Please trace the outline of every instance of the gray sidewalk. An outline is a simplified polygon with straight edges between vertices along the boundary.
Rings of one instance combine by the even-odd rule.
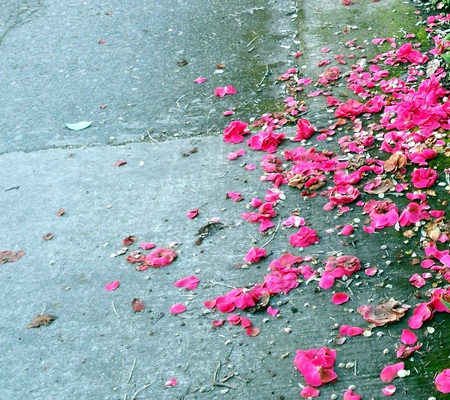
[[[219,104],[200,84],[199,113],[188,125],[189,132],[169,141],[158,127],[146,135],[150,127],[140,114],[153,114],[138,106],[130,115],[130,126],[105,117],[103,125],[96,112],[87,116],[95,120],[92,127],[80,132],[69,131],[61,125],[55,133],[42,127],[58,125],[31,110],[20,123],[6,121],[0,161],[0,250],[26,251],[19,261],[0,265],[0,399],[128,399],[170,400],[175,399],[298,399],[303,379],[293,365],[296,350],[327,346],[338,350],[336,369],[338,382],[321,387],[321,398],[340,398],[351,384],[364,399],[383,399],[379,374],[384,365],[395,363],[395,344],[407,320],[385,328],[374,328],[372,337],[349,337],[343,345],[336,345],[336,324],[365,326],[361,316],[354,311],[362,304],[376,303],[392,298],[415,305],[411,289],[405,282],[415,267],[396,258],[405,249],[403,237],[382,233],[370,236],[358,232],[354,244],[344,245],[341,236],[321,232],[365,217],[355,212],[337,219],[322,210],[327,198],[303,199],[296,188],[282,186],[286,198],[277,208],[276,224],[288,218],[294,208],[321,233],[321,242],[301,252],[289,245],[289,236],[294,232],[281,226],[264,235],[240,217],[253,197],[263,198],[270,186],[258,179],[264,173],[259,166],[263,153],[251,151],[246,145],[226,145],[219,133],[230,122],[221,116],[222,108],[237,107],[240,119],[247,110],[252,117],[267,110],[240,108],[239,102],[255,103],[260,97],[278,94],[283,86],[271,84],[276,76],[285,72],[286,66],[269,58],[270,50],[257,63],[262,69],[252,82],[228,82],[238,87],[260,82],[269,64],[271,73],[265,80],[266,88],[243,89],[248,97],[226,98]],[[215,329],[211,321],[229,316],[206,308],[203,303],[236,288],[263,282],[269,263],[287,251],[314,258],[318,268],[330,254],[352,254],[385,270],[383,275],[369,279],[362,273],[353,281],[351,302],[339,307],[331,303],[332,290],[348,289],[340,285],[329,291],[317,291],[317,282],[304,282],[289,294],[273,296],[270,304],[280,310],[279,317],[270,317],[265,311],[243,312],[262,333],[249,338],[242,328],[227,323]],[[298,64],[306,64],[305,73],[312,73],[322,47],[344,41],[332,33],[349,25],[362,27],[353,33],[364,36],[373,22],[373,16],[409,7],[401,1],[359,2],[343,16],[340,2],[301,3],[300,47],[305,54]],[[437,315],[430,325],[436,332],[420,331],[421,342],[433,334],[421,356],[407,363],[412,375],[395,381],[397,392],[393,398],[403,400],[446,399],[432,388],[433,372],[425,367],[429,363],[448,364],[448,316]],[[167,267],[138,271],[124,259],[143,242],[153,242],[159,247],[173,247],[179,256]],[[175,104],[200,69],[184,77],[182,68],[167,101]],[[281,27],[277,58],[296,49],[289,23]],[[269,255],[264,261],[242,268],[246,252],[252,247],[266,244]],[[129,88],[120,77],[109,76],[109,91],[119,98],[130,95]],[[193,275],[200,279],[199,287],[191,292],[173,285],[175,281]],[[35,329],[25,328],[40,313],[58,317],[52,324]],[[310,119],[321,127],[326,115],[312,98]],[[215,217],[224,225],[210,231],[199,245],[199,235]],[[132,1],[129,6],[107,3],[118,12],[139,13]],[[125,255],[112,256],[124,248],[123,239],[131,236],[138,238]],[[228,153],[245,146],[247,155],[234,161],[227,160]],[[241,192],[245,200],[238,203],[226,198],[227,191]],[[173,316],[169,310],[176,303],[186,304],[186,312]],[[145,312],[133,312],[132,299],[143,299]],[[334,29],[316,30],[335,14]],[[260,6],[253,4],[244,15],[249,22]],[[218,74],[211,79],[210,89],[227,80]],[[292,8],[281,14],[283,23],[292,22]],[[107,292],[105,285],[118,279],[120,288]],[[82,110],[70,114],[74,120],[88,119]],[[139,96],[151,95],[153,89],[142,84]],[[185,214],[199,208],[199,217],[190,220]],[[36,132],[30,130],[35,117],[42,124]],[[27,23],[19,27],[19,38],[26,37]],[[87,108],[93,110],[102,100],[98,95]],[[205,119],[199,116],[212,106],[216,110]],[[179,382],[174,388],[164,384],[172,377]],[[226,10],[211,11],[213,22]],[[157,3],[147,3],[143,9],[156,11]],[[207,63],[212,63],[223,54],[219,49]],[[293,137],[296,128],[288,127],[282,131]],[[239,78],[239,59],[231,76]],[[14,92],[4,94],[3,105],[7,104]],[[243,166],[253,163],[258,168],[247,172]],[[296,147],[299,143],[285,142],[283,149]],[[67,104],[61,96],[61,117]],[[209,13],[204,3],[200,9],[201,15]],[[177,13],[169,8],[168,13],[174,20]],[[250,34],[247,43],[260,35]],[[276,19],[270,19],[271,33]],[[104,36],[92,33],[92,40]],[[211,132],[197,128],[211,126]],[[192,60],[203,58],[199,52]],[[27,152],[13,150],[22,146]],[[291,48],[279,47],[288,42]],[[42,238],[53,233],[51,240]],[[55,51],[51,42],[48,51]]]

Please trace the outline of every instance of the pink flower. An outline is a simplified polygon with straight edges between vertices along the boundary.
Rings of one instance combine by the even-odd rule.
[[[336,110],[335,113],[335,117],[339,118],[340,117],[353,118],[365,112],[365,106],[357,101],[358,100],[350,99],[345,102],[340,104]]]
[[[382,393],[386,396],[390,396],[394,394],[396,391],[396,387],[393,385],[389,385],[381,389]]]
[[[294,365],[304,377],[307,384],[316,387],[322,386],[323,384],[331,382],[335,380],[338,377],[333,368],[335,363],[336,355],[336,351],[329,349],[326,346],[319,349],[297,350],[296,356],[294,360]]]
[[[299,247],[307,247],[311,245],[320,241],[317,235],[316,231],[305,226],[302,226],[296,234],[291,235],[289,241],[292,246]]]
[[[419,168],[415,169],[411,175],[413,186],[419,189],[427,188],[431,187],[436,182],[437,178],[437,173],[434,169],[428,168]]]
[[[271,131],[261,131],[250,139],[247,142],[250,147],[255,150],[259,150],[266,151],[269,153],[273,153],[277,151],[277,147],[282,142],[286,135],[283,133],[276,134]]]
[[[260,259],[266,257],[268,251],[264,248],[260,248],[254,247],[249,250],[249,251],[245,257],[245,261],[248,265],[249,264],[255,263],[260,261]]]
[[[337,205],[343,205],[348,204],[352,202],[359,197],[360,193],[358,189],[353,186],[349,184],[345,184],[343,185],[339,185],[331,189],[328,194],[329,199],[332,204]]]
[[[105,290],[109,291],[113,291],[117,289],[120,285],[120,282],[117,280],[109,283],[105,286]]]
[[[171,249],[167,248],[156,248],[155,250],[146,256],[145,263],[155,268],[167,266],[173,262],[177,256],[177,253]]]
[[[436,388],[439,392],[447,394],[450,393],[450,369],[445,369],[435,377],[435,384]]]
[[[232,86],[226,86],[224,87],[217,87],[214,91],[214,95],[216,96],[223,97],[226,95],[232,95],[236,93],[236,89]]]
[[[227,128],[226,127],[223,133],[223,138],[225,142],[230,143],[239,143],[245,141],[243,136],[250,133],[248,129],[248,124],[241,121],[232,121]]]
[[[311,398],[315,398],[319,396],[320,395],[320,391],[316,388],[309,386],[305,386],[300,393],[301,397],[306,399]]]
[[[381,372],[380,375],[380,379],[384,382],[391,382],[396,378],[398,377],[398,372],[402,370],[404,370],[405,367],[404,362],[400,362],[395,364],[385,366]]]
[[[190,210],[187,214],[187,217],[190,219],[192,219],[198,216],[199,210],[197,209],[192,209],[194,210]]]
[[[174,304],[170,309],[170,313],[174,315],[176,315],[182,313],[186,311],[186,306],[183,304],[177,303],[179,304]]]
[[[340,292],[336,292],[332,297],[332,300],[333,304],[338,305],[344,304],[345,303],[349,301],[350,297],[348,294]]]
[[[176,287],[183,287],[189,290],[193,290],[196,289],[200,281],[200,279],[193,275],[186,278],[181,279],[175,282],[174,285]]]
[[[297,130],[295,138],[292,140],[297,141],[306,140],[312,136],[316,130],[316,128],[315,127],[311,125],[310,121],[306,119],[300,118],[297,123]]]

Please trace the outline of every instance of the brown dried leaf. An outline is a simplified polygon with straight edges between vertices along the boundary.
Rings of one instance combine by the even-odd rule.
[[[395,185],[393,183],[390,179],[386,179],[382,181],[381,181],[379,185],[371,189],[364,189],[365,193],[377,195],[381,193],[385,193],[387,192],[395,189]]]
[[[65,212],[64,208],[62,208],[58,210],[56,214],[58,217],[61,217]]]
[[[177,62],[177,63],[179,67],[183,67],[187,65],[189,63],[188,60],[184,59],[181,60]]]
[[[7,250],[5,251],[0,252],[0,264],[4,264],[4,263],[8,262],[12,263],[17,261],[25,255],[25,251],[21,250],[15,252]]]
[[[42,326],[45,326],[51,324],[58,317],[49,314],[45,315],[44,314],[40,314],[32,320],[27,326],[28,329],[35,328]]]
[[[143,312],[146,308],[147,307],[143,304],[143,300],[138,298],[134,298],[131,303],[132,307],[135,313],[136,312]]]
[[[407,162],[407,158],[403,154],[397,153],[393,153],[389,159],[385,161],[384,166],[384,171],[389,173],[390,172],[396,172],[397,170],[402,168],[406,166]]]
[[[398,301],[390,300],[386,302],[376,306],[371,306],[363,305],[357,309],[358,312],[367,322],[372,323],[376,326],[383,326],[389,323],[393,323],[398,321],[404,316],[406,312],[410,307],[403,304]]]
[[[47,234],[43,236],[43,240],[47,240],[45,241],[51,240],[54,236],[55,235],[51,233],[47,233]]]

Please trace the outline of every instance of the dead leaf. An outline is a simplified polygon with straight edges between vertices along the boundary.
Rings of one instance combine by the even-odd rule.
[[[183,60],[177,62],[177,63],[179,67],[183,67],[187,65],[188,64],[188,60],[184,59],[181,59]]]
[[[374,186],[370,189],[364,189],[365,193],[377,195],[381,193],[385,193],[389,191],[391,191],[395,189],[395,185],[393,183],[390,179],[386,179],[380,182],[375,182],[375,179],[370,182],[367,184],[374,183]]]
[[[35,328],[42,326],[45,326],[51,324],[58,317],[49,314],[45,315],[44,314],[40,314],[32,320],[27,326],[28,329]]]
[[[54,234],[50,233],[48,233],[43,236],[43,240],[47,240],[45,241],[51,240],[54,236]]]
[[[384,171],[388,173],[391,172],[396,172],[397,170],[405,167],[407,163],[407,159],[405,155],[399,153],[395,153],[391,155],[389,159],[385,161],[384,166]]]
[[[383,326],[389,323],[393,323],[398,321],[404,316],[406,312],[410,307],[399,302],[395,300],[390,300],[386,302],[376,306],[369,306],[365,305],[361,306],[357,309],[358,312],[367,322],[372,323],[376,326]]]
[[[186,152],[182,153],[182,155],[186,157],[198,152],[198,148],[194,148]]]
[[[7,250],[5,251],[0,252],[0,264],[4,264],[4,263],[8,262],[12,263],[17,261],[25,255],[25,251],[21,250],[15,252]]]
[[[64,208],[62,208],[58,210],[56,214],[58,217],[61,217],[65,212]]]
[[[132,307],[135,313],[136,312],[143,312],[146,308],[144,304],[143,303],[142,299],[136,298],[134,298],[131,303]]]
[[[135,236],[129,236],[125,238],[122,241],[125,246],[129,246],[134,243],[137,239]]]
[[[217,69],[223,69],[225,68],[225,64],[221,63],[219,63],[215,65]]]

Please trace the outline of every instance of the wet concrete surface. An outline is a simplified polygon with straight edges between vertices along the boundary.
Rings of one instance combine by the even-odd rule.
[[[0,243],[6,249],[27,251],[22,260],[0,266],[1,398],[9,399],[252,399],[298,399],[303,379],[292,365],[296,350],[326,346],[337,349],[337,382],[321,387],[321,398],[341,397],[350,384],[366,399],[382,399],[379,375],[384,365],[396,362],[395,347],[406,320],[386,328],[375,328],[371,337],[355,337],[338,346],[336,324],[365,325],[355,309],[362,304],[376,304],[392,297],[412,305],[417,302],[406,279],[417,269],[404,253],[415,246],[393,230],[369,236],[363,233],[360,210],[339,216],[321,211],[326,198],[303,199],[296,188],[285,187],[286,198],[278,208],[278,222],[286,219],[295,208],[321,235],[321,243],[297,254],[312,256],[316,268],[331,254],[356,254],[364,264],[376,265],[382,273],[369,279],[362,273],[349,284],[339,283],[334,290],[350,291],[352,300],[341,307],[331,304],[332,291],[317,291],[317,282],[302,282],[295,291],[273,297],[270,303],[281,311],[277,319],[264,312],[244,313],[262,333],[250,339],[241,328],[227,324],[214,330],[211,320],[228,316],[207,310],[202,303],[230,291],[231,287],[250,286],[263,280],[270,262],[286,251],[298,251],[287,244],[292,231],[282,227],[264,236],[240,217],[251,197],[264,197],[269,185],[259,180],[262,170],[245,171],[242,163],[259,165],[262,153],[248,151],[244,159],[232,162],[226,158],[229,152],[243,146],[226,145],[218,134],[228,122],[220,113],[231,106],[243,114],[269,111],[262,102],[277,103],[281,86],[272,82],[293,62],[290,55],[295,46],[292,29],[266,15],[266,26],[278,40],[260,40],[255,26],[250,33],[227,31],[223,39],[238,46],[225,46],[200,30],[194,37],[209,46],[211,53],[174,40],[188,40],[188,31],[174,25],[178,15],[173,2],[166,9],[161,2],[138,4],[131,1],[122,3],[79,2],[71,5],[43,2],[29,20],[9,31],[2,45],[12,49],[21,47],[16,39],[41,37],[38,60],[29,65],[21,52],[13,60],[24,81],[14,80],[12,66],[2,78],[11,101],[2,100],[12,127],[0,140],[0,209],[7,210],[0,219]],[[374,8],[357,8],[343,18],[341,5],[332,1],[301,4],[299,47],[306,53],[299,61],[314,77],[317,48],[337,45],[344,40],[332,32],[370,20],[373,11],[401,7],[401,0],[372,3]],[[421,354],[406,363],[411,376],[396,380],[396,400],[447,399],[432,388],[433,375],[448,364],[448,318],[439,314],[430,324],[435,333],[422,329],[417,335],[425,344]],[[122,239],[130,235],[163,246],[177,243],[178,260],[164,268],[138,272],[120,256],[110,257],[123,247]],[[186,22],[208,14],[211,22],[226,21],[233,27],[249,25],[253,17],[262,18],[261,4],[216,3],[216,14],[208,3],[180,17]],[[262,71],[243,82],[240,73],[248,55],[259,54],[265,46],[282,50],[253,59]],[[173,55],[156,59],[164,68],[149,88],[151,64],[146,54],[159,45]],[[266,244],[268,259],[242,269],[243,258],[250,247]],[[163,32],[173,29],[161,45],[157,27],[143,20],[137,26],[128,15],[138,19],[152,11],[161,13]],[[57,48],[58,38],[46,35],[43,20],[51,14],[60,25],[66,47]],[[213,217],[219,217],[225,226],[197,245],[198,231]],[[37,329],[26,329],[27,324],[39,313],[50,313],[58,317],[51,325]],[[210,94],[215,86],[234,83],[239,95],[218,100]],[[194,292],[173,287],[175,280],[195,274],[202,281]],[[359,225],[352,241],[343,240],[334,227],[352,222]],[[93,127],[79,132],[66,131],[63,124],[70,121],[94,119]],[[276,4],[284,11],[274,13],[289,25],[292,21],[292,4],[264,3],[265,10]],[[328,115],[317,105],[309,114],[314,125],[326,126]],[[335,14],[336,22],[326,38],[313,29]],[[227,190],[242,192],[246,201],[235,203],[224,197]],[[133,313],[131,299],[140,297],[148,308],[142,313]],[[188,311],[175,317],[168,311],[174,303],[185,303]],[[117,279],[122,285],[114,292],[104,291],[105,284]],[[200,208],[199,218],[190,221],[185,214],[193,208]],[[194,86],[191,81],[201,75],[208,77],[208,84]],[[217,59],[227,65],[222,74],[214,74]],[[163,385],[172,376],[180,382],[174,388]],[[23,116],[16,113],[27,102],[32,103]],[[104,145],[115,135],[113,143],[139,141],[120,145]],[[156,106],[149,100],[155,95],[164,101]],[[139,138],[150,128],[153,140]],[[184,58],[190,61],[184,68],[175,64]],[[81,49],[69,47],[76,37]],[[121,168],[114,165],[119,159],[128,161]],[[53,240],[42,240],[47,233],[54,233]],[[292,126],[284,131],[292,137],[295,130]],[[158,118],[149,118],[153,106]],[[60,208],[65,208],[64,216],[55,215]],[[195,119],[171,118],[178,114]],[[142,36],[143,28],[154,33]],[[143,105],[128,106],[140,99]],[[266,64],[272,73],[265,77]],[[286,142],[283,149],[297,144]],[[136,69],[125,72],[128,64]],[[28,151],[14,151],[18,146]]]

